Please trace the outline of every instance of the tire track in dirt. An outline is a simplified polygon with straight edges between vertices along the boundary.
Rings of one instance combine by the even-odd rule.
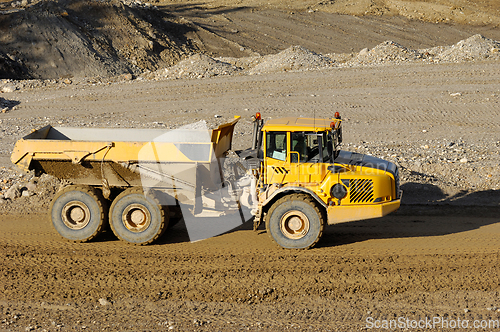
[[[234,330],[235,326],[254,324],[254,328],[282,329],[292,322],[298,326],[309,326],[318,331],[345,326],[347,330],[356,330],[368,315],[382,318],[391,313],[414,315],[459,312],[465,304],[477,309],[473,315],[484,315],[485,302],[494,299],[500,283],[497,263],[500,245],[500,223],[498,218],[419,215],[399,215],[327,227],[323,238],[315,249],[304,251],[284,250],[272,243],[263,231],[253,232],[246,223],[239,230],[206,240],[190,244],[181,224],[175,227],[161,239],[159,244],[142,247],[129,246],[106,234],[91,243],[75,244],[63,241],[52,228],[46,215],[33,214],[26,216],[0,216],[0,223],[3,231],[0,235],[0,279],[1,301],[6,301],[8,307],[18,308],[18,303],[30,303],[35,312],[56,312],[63,317],[59,305],[69,306],[68,313],[80,321],[88,321],[87,315],[103,324],[113,324],[109,319],[110,313],[122,324],[131,324],[133,330],[142,324],[150,330],[161,329],[157,324],[173,319],[180,325],[192,326],[193,319],[209,322],[224,331]],[[112,301],[114,309],[93,307],[101,297]],[[139,316],[150,311],[149,322]],[[443,296],[447,299],[450,307],[442,307]]]
[[[256,10],[252,8],[240,8],[230,11],[192,11],[191,13],[179,12],[196,24],[226,39],[231,40],[262,55],[276,53],[294,45],[300,45],[312,51],[319,53],[344,53],[357,52],[365,47],[372,48],[388,39],[415,49],[420,49],[443,45],[452,44],[473,34],[480,33],[490,38],[497,39],[498,33],[494,29],[487,27],[472,27],[456,25],[433,24],[406,19],[402,17],[355,16],[331,14],[319,11],[285,10]]]
[[[494,114],[499,105],[482,105],[460,104],[454,103],[453,108],[443,107],[442,102],[434,100],[429,100],[425,105],[405,103],[399,100],[395,101],[385,101],[383,110],[380,104],[372,101],[364,105],[359,106],[350,118],[358,120],[359,119],[372,123],[379,123],[388,125],[409,124],[414,124],[423,129],[432,126],[446,123],[446,126],[459,126],[469,128],[497,130],[500,126]]]
[[[199,120],[208,120],[215,114],[230,118],[234,115],[241,115],[244,120],[259,110],[265,117],[277,117],[286,115],[328,117],[338,110],[344,118],[346,131],[345,139],[352,141],[361,140],[398,140],[398,136],[412,140],[422,137],[422,130],[428,130],[427,138],[441,138],[478,136],[495,140],[500,123],[496,119],[496,110],[500,101],[500,68],[498,63],[481,63],[424,65],[418,64],[399,66],[342,69],[247,76],[223,77],[203,80],[133,81],[102,85],[61,86],[56,90],[27,90],[5,94],[5,98],[21,102],[14,111],[3,115],[4,124],[16,128],[16,135],[6,135],[2,140],[2,151],[11,151],[16,139],[32,131],[34,118],[40,118],[42,124],[55,124],[60,121],[65,125],[112,126],[136,126],[145,122],[162,122],[169,128]],[[250,134],[250,128],[239,125],[233,146],[238,149],[246,146],[245,140]],[[370,137],[363,136],[367,125],[380,130]],[[400,131],[406,123],[416,124],[407,131]],[[1,159],[8,161],[9,156],[2,154]],[[111,113],[115,119],[119,114],[120,122],[110,118]],[[51,119],[46,121],[40,114]]]
[[[462,280],[466,266],[475,266],[480,269],[489,266],[492,259],[496,259],[500,245],[498,218],[471,218],[404,217],[390,217],[378,220],[328,227],[325,236],[316,249],[305,251],[289,251],[278,248],[265,234],[242,230],[197,243],[179,242],[187,240],[178,227],[173,234],[166,235],[158,245],[139,247],[128,246],[109,235],[101,237],[101,241],[79,244],[67,243],[58,237],[48,221],[41,221],[45,216],[34,215],[30,218],[12,216],[15,222],[5,228],[6,218],[2,217],[5,232],[0,238],[5,256],[2,266],[19,277],[26,271],[32,277],[43,275],[42,270],[63,273],[63,280],[47,278],[39,286],[45,288],[50,281],[56,284],[67,278],[95,280],[101,291],[128,292],[133,291],[128,282],[143,279],[143,293],[147,297],[154,296],[155,289],[162,289],[162,280],[177,280],[169,289],[176,297],[196,300],[213,301],[246,299],[249,283],[259,289],[267,283],[281,287],[275,296],[279,298],[288,296],[282,287],[292,287],[295,294],[322,294],[321,289],[331,295],[344,291],[355,293],[388,291],[394,287],[424,291],[454,288],[454,282],[468,282]],[[448,271],[456,271],[456,276],[444,275],[440,281],[427,285],[427,272],[441,265]],[[496,279],[479,277],[482,289],[497,287]],[[431,267],[423,267],[412,262],[412,255],[418,255]],[[387,280],[385,285],[372,284],[370,274],[376,279]],[[95,289],[92,283],[80,286],[87,292]],[[416,278],[416,283],[406,284],[404,276]],[[23,295],[27,298],[40,296],[37,292],[32,291]],[[384,269],[400,269],[392,272],[387,271],[380,275],[377,265]],[[390,262],[398,259],[401,264],[380,264],[375,262]],[[474,288],[480,285],[470,281],[469,287]],[[450,257],[461,257],[460,261],[450,261]],[[52,287],[61,292],[69,292],[63,288]],[[425,274],[413,274],[415,268]],[[224,287],[230,287],[233,293],[226,291]],[[5,286],[18,279],[12,278]],[[476,261],[475,255],[483,258]],[[22,269],[20,263],[26,264]]]

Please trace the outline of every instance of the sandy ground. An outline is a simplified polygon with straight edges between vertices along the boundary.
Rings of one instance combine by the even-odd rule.
[[[145,247],[132,247],[118,241],[110,234],[105,234],[96,242],[85,244],[72,244],[62,241],[52,229],[46,215],[0,216],[3,230],[0,237],[2,273],[0,277],[2,294],[1,307],[1,327],[7,331],[42,330],[124,330],[227,331],[245,330],[256,331],[358,331],[366,328],[368,320],[400,319],[418,320],[424,318],[445,317],[450,320],[470,320],[471,327],[475,320],[498,320],[498,254],[500,227],[498,212],[450,209],[444,215],[434,216],[440,212],[423,208],[417,213],[413,211],[401,212],[386,218],[330,227],[317,247],[311,250],[295,252],[281,249],[271,242],[263,230],[255,232],[245,227],[215,238],[190,244],[181,225],[176,226],[158,244]],[[464,212],[476,217],[463,217]]]
[[[127,246],[108,232],[89,244],[74,244],[63,241],[52,228],[46,214],[46,202],[38,204],[35,197],[20,197],[14,204],[0,198],[0,331],[65,331],[69,330],[112,331],[349,331],[370,330],[369,322],[396,320],[405,324],[398,330],[420,330],[411,325],[425,318],[435,322],[434,329],[457,331],[451,324],[464,321],[471,330],[498,330],[499,311],[500,185],[500,124],[498,113],[500,98],[500,61],[484,58],[456,63],[402,63],[379,66],[268,73],[196,79],[161,80],[136,78],[74,80],[60,71],[49,71],[58,81],[42,81],[17,89],[3,89],[0,98],[7,111],[0,114],[0,169],[4,186],[15,182],[2,174],[13,174],[9,158],[14,142],[34,128],[49,124],[66,126],[135,127],[171,128],[205,119],[211,127],[238,114],[242,116],[235,135],[234,148],[246,148],[251,132],[249,116],[260,111],[266,119],[288,115],[325,117],[339,111],[344,119],[344,149],[369,153],[397,162],[403,168],[403,205],[396,213],[383,218],[327,227],[325,235],[316,248],[306,251],[288,251],[275,246],[262,228],[254,233],[249,222],[229,233],[191,244],[182,222],[172,228],[154,245],[143,247]],[[348,53],[374,47],[389,39],[414,49],[451,45],[478,33],[500,41],[497,19],[499,14],[497,1],[361,1],[354,7],[343,1],[240,1],[237,8],[223,1],[165,1],[156,3],[160,9],[169,8],[182,23],[199,28],[188,31],[190,43],[179,46],[178,60],[196,48],[212,56],[245,56],[274,53],[299,44],[317,53]],[[162,37],[152,24],[135,39],[144,42],[153,30]],[[140,48],[120,48],[134,51],[126,56],[148,60]],[[47,59],[46,68],[64,68],[50,65],[58,56]],[[103,62],[97,61],[89,69],[98,71]],[[476,321],[488,327],[472,328]],[[4,86],[18,86],[9,80]],[[130,66],[124,57],[123,68]],[[127,16],[139,12],[126,11]]]
[[[181,223],[165,235],[159,244],[142,248],[127,246],[108,234],[89,244],[68,244],[58,237],[43,212],[26,215],[2,215],[0,220],[3,230],[0,240],[2,273],[0,279],[2,290],[0,323],[5,330],[64,330],[73,328],[95,330],[187,330],[228,331],[240,330],[271,331],[281,330],[352,331],[366,327],[367,319],[442,317],[465,320],[498,319],[498,232],[498,189],[479,190],[446,205],[431,206],[415,204],[429,193],[411,185],[406,193],[407,203],[397,214],[385,218],[329,227],[318,248],[303,253],[279,249],[262,230],[255,234],[246,223],[239,230],[201,242],[189,243]],[[267,118],[289,114],[327,116],[337,109],[345,116],[345,144],[362,144],[367,141],[389,146],[413,142],[415,147],[429,140],[460,139],[478,144],[498,141],[498,101],[500,70],[498,61],[463,64],[409,65],[352,69],[332,69],[309,72],[153,82],[141,81],[16,91],[3,96],[20,102],[16,109],[0,116],[3,122],[16,122],[21,136],[30,126],[53,122],[89,123],[94,121],[115,126],[119,123],[181,124],[201,119],[212,121],[215,113],[227,118],[237,114],[247,118],[257,110]],[[244,147],[250,131],[248,119],[238,125],[235,147]],[[498,166],[498,150],[492,149],[491,163]],[[463,95],[458,99],[449,94],[460,91]],[[465,208],[471,201],[483,206]],[[13,143],[17,135],[3,138]],[[4,165],[9,154],[6,150],[3,154]]]
[[[202,53],[215,57],[241,57],[274,54],[297,45],[317,53],[352,53],[391,40],[410,48],[417,49],[451,45],[478,33],[493,40],[500,40],[498,2],[492,1],[472,4],[464,0],[458,1],[440,0],[436,2],[400,2],[392,0],[364,1],[262,1],[258,0],[232,1],[155,1],[107,0],[103,1],[63,0],[33,0],[9,1],[1,0],[0,5],[0,78],[76,79],[138,74],[168,67],[193,54]]]

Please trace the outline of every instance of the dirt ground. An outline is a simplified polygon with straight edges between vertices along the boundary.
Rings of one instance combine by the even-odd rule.
[[[367,319],[382,320],[402,317],[411,321],[426,317],[445,317],[464,320],[499,319],[498,301],[499,207],[498,173],[491,177],[479,172],[486,188],[462,192],[454,185],[439,187],[443,182],[422,181],[423,175],[405,180],[404,206],[396,214],[383,218],[330,227],[316,249],[296,252],[278,248],[263,231],[253,232],[249,223],[229,234],[190,244],[181,223],[166,233],[159,244],[139,248],[125,245],[109,234],[89,244],[70,244],[58,237],[47,218],[44,209],[27,214],[6,214],[1,216],[1,327],[7,331],[36,330],[126,330],[233,331],[237,330],[274,331],[280,330],[353,331],[367,328]],[[16,109],[1,115],[2,122],[18,128],[18,133],[2,138],[11,144],[30,127],[50,122],[77,125],[133,125],[162,123],[167,126],[191,122],[197,118],[214,122],[214,113],[227,118],[238,113],[247,118],[257,110],[267,117],[277,117],[285,114],[326,116],[338,109],[345,118],[345,145],[351,149],[373,142],[373,146],[404,146],[410,142],[412,148],[444,140],[460,140],[491,147],[484,160],[449,164],[464,167],[464,174],[486,167],[498,172],[499,156],[496,144],[499,132],[497,114],[500,70],[498,61],[469,64],[426,64],[354,69],[332,69],[319,71],[203,79],[159,81],[130,81],[118,83],[34,89],[3,94],[7,99],[21,101]],[[237,129],[235,147],[243,147],[250,136],[249,120],[242,120]],[[422,165],[427,176],[443,166]],[[426,199],[438,193],[439,204],[425,205]],[[458,100],[449,94],[457,91],[464,94]]]
[[[363,48],[376,49],[388,39],[415,50],[451,45],[467,50],[467,43],[458,43],[478,33],[500,41],[499,22],[500,13],[498,1],[359,1],[354,5],[346,1],[164,1],[153,3],[161,12],[149,15],[145,3],[129,6],[99,7],[108,2],[94,2],[95,7],[78,7],[76,2],[1,2],[0,64],[15,62],[9,69],[41,80],[0,80],[0,117],[0,194],[20,179],[9,160],[14,142],[34,129],[49,124],[62,126],[172,128],[204,119],[211,126],[241,114],[234,140],[234,149],[246,148],[251,134],[250,115],[260,111],[266,119],[288,115],[328,117],[338,110],[344,119],[344,149],[369,153],[398,163],[402,170],[403,203],[399,211],[386,217],[327,227],[324,237],[315,248],[303,252],[280,249],[270,240],[263,227],[254,233],[249,222],[226,234],[191,244],[182,222],[170,229],[155,245],[136,247],[119,242],[109,231],[90,243],[71,244],[58,237],[47,216],[47,201],[39,194],[13,201],[0,198],[0,331],[349,331],[369,330],[393,320],[401,324],[395,330],[457,330],[456,322],[466,322],[471,331],[498,330],[500,315],[500,235],[500,123],[498,113],[500,98],[500,61],[493,57],[473,57],[447,62],[403,62],[292,71],[283,70],[205,78],[161,79],[153,73],[200,51],[210,56],[241,57],[275,54],[297,44],[318,54],[341,53],[353,60]],[[66,22],[66,37],[77,45],[100,45],[90,63],[83,48],[62,47],[62,39],[39,28],[38,23]],[[16,39],[14,25],[23,31],[40,31],[40,48],[29,48],[34,39]],[[117,26],[124,30],[122,43],[108,43]],[[426,319],[436,323],[429,328],[411,325]],[[36,16],[35,6],[44,6],[45,16]],[[160,22],[168,22],[176,28],[162,30]],[[392,51],[408,50],[385,43]],[[41,59],[37,69],[29,59]],[[92,26],[96,22],[108,22],[108,26]],[[34,52],[11,52],[23,48]]]
[[[244,57],[277,53],[291,46],[300,46],[317,53],[350,53],[373,47],[388,40],[416,49],[450,45],[476,34],[500,41],[500,18],[498,2],[492,0],[479,2],[442,0],[425,2],[384,0],[372,1],[271,1],[249,0],[235,2],[222,0],[212,1],[156,1],[146,2],[126,0],[85,1],[81,0],[0,0],[0,78],[73,79],[133,75],[168,67],[193,54],[202,53],[215,57]]]
[[[365,329],[369,317],[380,320],[401,317],[412,320],[428,317],[445,317],[464,320],[500,319],[498,293],[498,253],[500,229],[498,210],[490,212],[454,209],[441,213],[421,207],[421,211],[406,211],[386,218],[330,227],[317,247],[311,250],[295,252],[278,248],[262,230],[255,232],[244,226],[228,234],[191,244],[181,225],[176,226],[157,244],[145,247],[133,247],[117,241],[112,235],[106,234],[97,241],[86,244],[72,244],[62,241],[52,229],[46,215],[0,216],[3,231],[0,236],[2,276],[0,275],[2,298],[0,304],[1,326],[5,331],[44,330],[52,331],[69,330],[149,331],[153,330],[196,331],[356,331]]]

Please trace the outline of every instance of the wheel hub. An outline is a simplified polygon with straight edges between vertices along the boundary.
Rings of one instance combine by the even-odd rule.
[[[133,223],[137,225],[139,225],[143,223],[145,221],[146,217],[144,213],[144,211],[137,209],[139,210],[133,210],[130,215],[130,218]]]
[[[133,232],[141,232],[148,228],[151,222],[151,215],[147,207],[141,204],[131,204],[123,211],[122,218],[123,223],[125,227],[129,230]]]
[[[85,218],[85,213],[83,209],[82,208],[78,206],[73,208],[70,213],[70,218],[76,222],[79,223]]]
[[[79,230],[85,228],[89,224],[91,215],[90,210],[87,205],[80,201],[70,201],[63,207],[62,212],[62,219],[64,224],[69,228],[73,230]]]
[[[305,214],[297,210],[292,210],[294,211],[289,211],[283,215],[280,221],[280,229],[284,236],[291,239],[299,239],[304,237],[308,233],[310,226],[309,220]]]

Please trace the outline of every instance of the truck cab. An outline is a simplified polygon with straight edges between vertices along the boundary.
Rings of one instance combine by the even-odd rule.
[[[318,121],[318,126],[314,123],[316,119],[294,118],[285,118],[276,120],[270,120],[262,129],[265,134],[263,148],[265,152],[264,164],[265,184],[272,184],[276,183],[315,184],[322,182],[328,171],[327,167],[333,163],[337,154],[338,138],[338,131],[331,128],[330,124],[336,126],[338,122],[323,120]]]
[[[342,140],[341,117],[337,113],[332,119],[298,118],[289,117],[269,120],[260,128],[262,144],[259,197],[260,214],[255,217],[257,226],[261,217],[265,220],[267,229],[273,239],[285,248],[305,248],[313,246],[320,239],[324,224],[332,224],[379,217],[383,216],[397,209],[400,204],[400,196],[398,168],[394,163],[367,155],[340,150],[340,144]],[[277,206],[287,204],[287,208]]]

